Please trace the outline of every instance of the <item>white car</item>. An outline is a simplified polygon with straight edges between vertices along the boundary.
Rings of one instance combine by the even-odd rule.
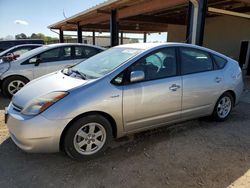
[[[63,44],[56,44],[46,45],[35,49],[23,54],[16,60],[9,62],[0,61],[0,84],[2,92],[5,96],[10,97],[23,87],[29,81],[47,74],[65,68],[63,67],[74,65],[104,50],[104,48],[99,47],[91,45],[81,44],[74,44],[67,43]]]

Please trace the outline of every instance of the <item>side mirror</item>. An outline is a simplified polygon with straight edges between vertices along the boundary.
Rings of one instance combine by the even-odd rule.
[[[34,66],[38,66],[41,62],[41,59],[39,58],[31,58],[29,61],[30,64],[34,64]]]
[[[142,71],[132,71],[130,74],[130,81],[131,83],[136,82],[143,81],[145,78],[145,73]]]

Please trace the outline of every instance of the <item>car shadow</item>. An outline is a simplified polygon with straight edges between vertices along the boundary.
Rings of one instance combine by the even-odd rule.
[[[7,107],[10,101],[10,100],[2,95],[0,91],[0,110],[4,110],[5,107]]]
[[[208,120],[195,120],[136,134],[132,140],[119,141],[115,142],[115,146],[108,149],[106,153],[95,159],[88,161],[75,161],[70,159],[61,153],[51,154],[32,154],[26,153],[17,148],[10,138],[6,140],[0,145],[0,187],[32,187],[36,186],[43,187],[153,187],[164,187],[168,186],[173,187],[226,187],[232,183],[250,169],[250,139],[249,134],[250,130],[249,126],[250,118],[246,119],[241,117],[248,115],[243,113],[240,117],[238,112],[247,107],[250,109],[250,105],[245,104],[241,104],[241,106],[233,112],[232,116],[227,122],[219,123]]]

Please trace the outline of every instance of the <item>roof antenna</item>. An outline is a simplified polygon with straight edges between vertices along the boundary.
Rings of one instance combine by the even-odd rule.
[[[64,9],[63,10],[63,15],[66,20],[68,18],[66,17]]]

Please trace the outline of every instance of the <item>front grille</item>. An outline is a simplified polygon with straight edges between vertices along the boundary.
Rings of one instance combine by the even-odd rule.
[[[22,107],[19,106],[13,103],[12,102],[13,108],[14,110],[20,112],[22,111]]]

